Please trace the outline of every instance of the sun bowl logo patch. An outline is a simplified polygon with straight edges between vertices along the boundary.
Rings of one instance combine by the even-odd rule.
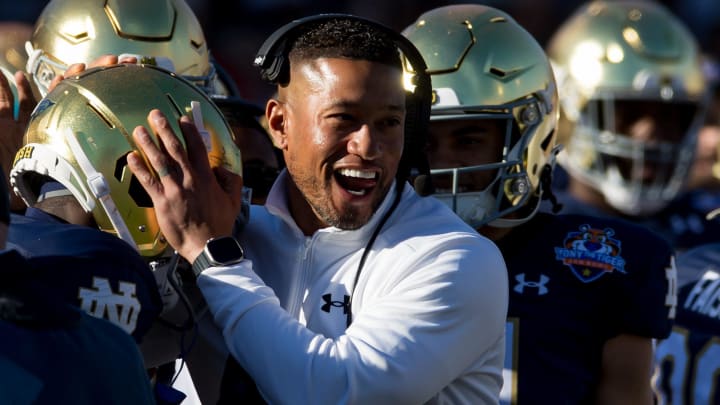
[[[611,237],[615,234],[614,229],[606,228],[602,230],[593,228],[586,224],[579,227],[579,231],[569,232],[564,241],[564,247],[555,247],[556,260],[562,261],[563,264],[569,267],[577,278],[586,283],[594,281],[606,274],[616,270],[625,274],[624,266],[626,261],[620,256],[621,248],[621,242]]]

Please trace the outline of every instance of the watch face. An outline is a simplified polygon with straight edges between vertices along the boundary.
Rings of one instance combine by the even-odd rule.
[[[208,242],[207,247],[208,252],[210,253],[214,261],[218,263],[228,263],[235,262],[243,258],[243,250],[237,241],[231,237],[224,237],[222,238],[214,239]]]

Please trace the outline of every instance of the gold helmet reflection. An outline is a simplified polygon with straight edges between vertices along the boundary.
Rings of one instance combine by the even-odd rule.
[[[439,120],[500,119],[506,122],[505,148],[495,163],[463,168],[439,169],[431,168],[432,177],[452,173],[455,185],[463,174],[481,170],[496,171],[495,179],[485,190],[469,192],[448,191],[436,192],[434,196],[449,204],[466,222],[475,227],[486,224],[499,227],[514,226],[530,218],[539,204],[545,177],[549,178],[555,159],[555,129],[558,117],[558,105],[556,85],[550,65],[543,49],[534,38],[509,15],[495,8],[479,5],[455,5],[437,8],[421,15],[415,23],[402,32],[420,51],[427,64],[433,87],[433,102],[431,110],[431,122]],[[502,218],[531,204],[526,216],[513,220]]]
[[[137,56],[144,64],[156,64],[180,75],[212,94],[215,78],[214,70],[210,62],[208,49],[202,28],[191,8],[182,0],[109,0],[105,1],[89,0],[52,0],[45,7],[36,22],[32,37],[26,46],[28,55],[27,72],[31,74],[42,95],[47,93],[48,86],[55,76],[63,73],[72,63],[88,63],[105,54],[121,55],[126,54]]]
[[[696,41],[680,20],[658,3],[643,1],[627,1],[623,2],[595,1],[581,7],[558,29],[549,42],[548,53],[556,73],[561,97],[561,140],[565,147],[559,158],[559,163],[575,177],[597,189],[614,208],[628,215],[649,215],[663,208],[681,189],[688,175],[707,99],[706,84]],[[634,140],[615,127],[618,102],[633,103],[638,101],[672,105],[674,111],[682,112],[686,119],[685,130],[676,135],[679,140],[651,143]],[[642,180],[642,165],[652,161],[665,169],[657,174],[652,184]]]
[[[198,127],[205,129],[207,151],[212,166],[222,166],[241,176],[241,155],[232,138],[232,132],[218,109],[203,92],[186,80],[157,67],[138,65],[116,65],[111,67],[90,69],[75,77],[65,79],[39,103],[32,115],[24,140],[24,145],[17,153],[10,176],[13,187],[28,205],[33,205],[37,200],[41,184],[49,179],[62,184],[93,217],[101,230],[116,234],[137,248],[144,257],[154,257],[165,252],[167,244],[161,234],[151,200],[126,165],[126,157],[132,150],[140,151],[131,138],[134,127],[141,125],[147,126],[147,114],[156,107],[166,115],[175,134],[181,134],[178,120],[183,115],[189,115]]]

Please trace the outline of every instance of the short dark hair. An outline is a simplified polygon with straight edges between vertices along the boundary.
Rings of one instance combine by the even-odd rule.
[[[388,34],[365,22],[353,19],[334,18],[329,20],[309,24],[300,31],[294,40],[290,49],[289,56],[291,63],[302,60],[316,59],[322,57],[364,60],[380,63],[402,69],[399,49],[394,40]]]

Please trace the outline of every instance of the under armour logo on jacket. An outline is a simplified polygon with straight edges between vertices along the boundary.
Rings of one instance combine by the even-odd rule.
[[[332,301],[332,295],[328,293],[322,296],[322,300],[326,303],[321,306],[322,311],[330,313],[331,307],[343,308],[343,314],[347,314],[349,309],[350,299],[350,295],[344,295],[343,301]]]
[[[519,282],[514,286],[514,291],[523,295],[525,287],[538,289],[538,295],[543,295],[548,293],[548,289],[546,286],[550,279],[546,276],[541,274],[539,281],[525,281],[525,275],[526,274],[522,273],[515,276],[515,280]]]
[[[141,305],[136,295],[136,284],[127,282],[118,282],[119,294],[113,292],[108,279],[96,277],[93,277],[93,289],[83,288],[79,288],[79,298],[81,301],[81,309],[93,316],[106,319],[118,326],[130,334],[135,331],[139,314],[141,309]]]

